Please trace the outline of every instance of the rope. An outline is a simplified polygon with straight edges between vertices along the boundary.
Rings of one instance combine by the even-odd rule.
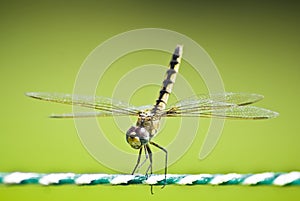
[[[179,185],[271,185],[280,186],[293,185],[300,186],[300,172],[294,171],[295,172],[283,173],[268,172],[255,174],[239,174],[235,173],[223,174],[182,174],[184,175],[176,174],[167,174],[167,179],[165,182],[165,175],[153,175],[149,176],[141,175],[132,175],[110,174],[86,174],[64,173],[51,173],[47,174],[19,172],[7,173],[0,173],[0,184],[14,185],[25,184],[54,185],[72,184],[79,185],[99,185],[103,184],[112,185],[128,185],[133,184],[156,185],[170,185],[174,184]]]

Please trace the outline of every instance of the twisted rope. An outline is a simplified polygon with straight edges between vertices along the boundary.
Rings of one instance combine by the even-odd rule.
[[[64,173],[52,173],[48,174],[19,172],[7,173],[0,173],[0,184],[14,184],[12,185],[27,184],[52,185],[74,184],[79,185],[94,185],[99,184],[122,185],[136,184],[153,185],[162,185],[164,184],[169,185],[173,184],[182,185],[273,185],[278,186],[295,185],[300,186],[300,172],[293,171],[295,172],[283,173],[268,172],[255,174],[239,174],[235,173],[223,174],[185,174],[181,175],[177,174],[168,174],[167,177],[166,183],[164,183],[164,175],[152,175],[148,177],[144,175],[132,175],[110,174],[86,174]]]

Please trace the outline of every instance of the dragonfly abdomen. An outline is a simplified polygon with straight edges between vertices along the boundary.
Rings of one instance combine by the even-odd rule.
[[[169,65],[169,68],[166,73],[161,90],[160,89],[158,100],[157,98],[156,103],[152,111],[153,113],[157,113],[157,112],[162,110],[166,108],[166,106],[170,93],[172,92],[173,86],[175,82],[177,73],[178,73],[181,59],[182,55],[182,48],[184,48],[180,45],[177,45],[177,46],[172,56],[172,58]]]

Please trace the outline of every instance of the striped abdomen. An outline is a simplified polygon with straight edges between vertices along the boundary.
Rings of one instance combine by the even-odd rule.
[[[172,58],[169,65],[169,69],[167,70],[165,78],[163,82],[162,88],[159,93],[159,96],[153,109],[152,110],[152,111],[154,114],[166,108],[166,106],[169,96],[172,91],[172,89],[176,79],[176,76],[178,72],[181,60],[183,48],[181,45],[177,45],[177,46],[172,56]]]

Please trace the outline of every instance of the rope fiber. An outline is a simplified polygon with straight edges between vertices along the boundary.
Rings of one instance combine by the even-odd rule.
[[[100,185],[104,184],[109,185],[129,185],[133,184],[146,185],[204,185],[262,185],[287,186],[288,185],[300,186],[300,172],[296,171],[283,173],[268,172],[253,174],[239,174],[235,173],[221,174],[167,174],[167,178],[165,182],[165,174],[154,174],[149,176],[141,175],[104,174],[101,173],[89,174],[61,173],[38,173],[22,172],[0,173],[0,184],[13,185],[29,184],[46,185],[61,185],[65,184],[86,185]]]

